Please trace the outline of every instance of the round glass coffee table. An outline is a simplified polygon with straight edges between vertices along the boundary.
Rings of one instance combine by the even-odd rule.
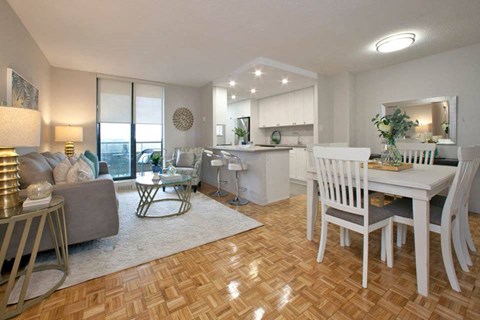
[[[164,218],[183,214],[190,210],[191,206],[190,200],[191,194],[191,177],[187,175],[180,175],[176,180],[153,180],[153,175],[149,175],[141,176],[136,179],[136,186],[140,199],[136,211],[136,216],[143,218]],[[176,212],[157,214],[159,213],[149,213],[149,210],[152,204],[158,202],[181,202]],[[165,187],[173,187],[178,198],[163,198],[155,199],[156,196],[159,189]]]

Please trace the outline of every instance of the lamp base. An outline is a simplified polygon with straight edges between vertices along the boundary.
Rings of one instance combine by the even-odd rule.
[[[65,142],[65,148],[64,150],[65,154],[69,157],[73,157],[75,153],[75,151],[74,142],[68,141],[70,142]]]
[[[15,148],[8,148],[0,147],[0,210],[11,208],[19,206],[22,202],[19,196],[19,190],[18,159],[18,155],[15,150]]]

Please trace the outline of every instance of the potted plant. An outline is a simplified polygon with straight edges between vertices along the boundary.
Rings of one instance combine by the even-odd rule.
[[[247,134],[247,131],[243,128],[237,127],[233,129],[234,134],[239,137],[238,138],[239,144],[244,144],[244,139]]]
[[[160,153],[156,152],[152,153],[152,154],[150,158],[152,165],[152,169],[153,173],[159,173],[161,170],[161,164],[163,159],[162,158]]]

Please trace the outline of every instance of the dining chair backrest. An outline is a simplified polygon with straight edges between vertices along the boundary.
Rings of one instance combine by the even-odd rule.
[[[368,160],[370,156],[370,148],[350,148],[314,146],[313,151],[317,174],[322,204],[340,210],[355,214],[364,216],[364,225],[368,226],[368,208],[369,204],[368,197]]]
[[[347,142],[333,142],[331,143],[325,143],[311,144],[307,144],[308,162],[307,164],[309,168],[315,166],[313,156],[313,147],[317,146],[328,147],[349,147],[349,143]]]
[[[480,150],[478,147],[472,146],[466,147],[458,147],[458,156],[459,162],[457,167],[455,176],[449,191],[443,208],[441,225],[442,223],[442,228],[446,228],[450,226],[451,221],[460,213],[460,209],[468,199],[468,195],[470,188],[471,179],[470,178],[474,170],[478,168],[477,164]]]
[[[465,189],[463,193],[463,198],[461,199],[461,203],[465,206],[467,206],[472,185],[476,174],[480,164],[480,145],[476,145],[478,146],[471,146],[474,150],[468,152],[473,154],[474,155],[470,154],[468,155],[471,156],[475,157],[472,164],[468,166],[468,171],[466,172]],[[460,159],[459,157],[459,161],[460,163]],[[465,154],[464,157],[465,159]]]
[[[403,157],[403,161],[406,163],[410,163],[425,164],[433,165],[435,149],[436,149],[436,143],[397,143],[397,147]]]

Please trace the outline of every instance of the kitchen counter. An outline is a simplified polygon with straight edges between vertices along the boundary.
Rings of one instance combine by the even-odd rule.
[[[259,144],[255,146],[257,146],[261,147],[276,148],[281,148],[285,147],[292,148],[306,148],[307,146],[308,145],[298,144]]]
[[[211,147],[208,149],[215,150],[235,151],[240,152],[257,152],[274,151],[291,150],[292,147],[285,147],[287,146],[278,147],[273,145],[268,147],[264,145],[256,145],[254,146],[247,147],[237,146],[219,146]]]
[[[247,189],[239,194],[241,197],[245,198],[254,203],[263,206],[281,200],[288,199],[290,195],[289,163],[291,147],[272,147],[252,146],[248,148],[244,148],[239,146],[217,146],[208,148],[218,155],[222,149],[240,158],[247,166],[247,170],[239,172],[239,185]],[[216,177],[216,168],[212,168],[208,157],[204,157],[202,163],[202,180],[214,186],[217,186]],[[221,188],[233,194],[235,193],[235,172],[228,170],[228,166],[221,167],[221,179],[228,182]]]

